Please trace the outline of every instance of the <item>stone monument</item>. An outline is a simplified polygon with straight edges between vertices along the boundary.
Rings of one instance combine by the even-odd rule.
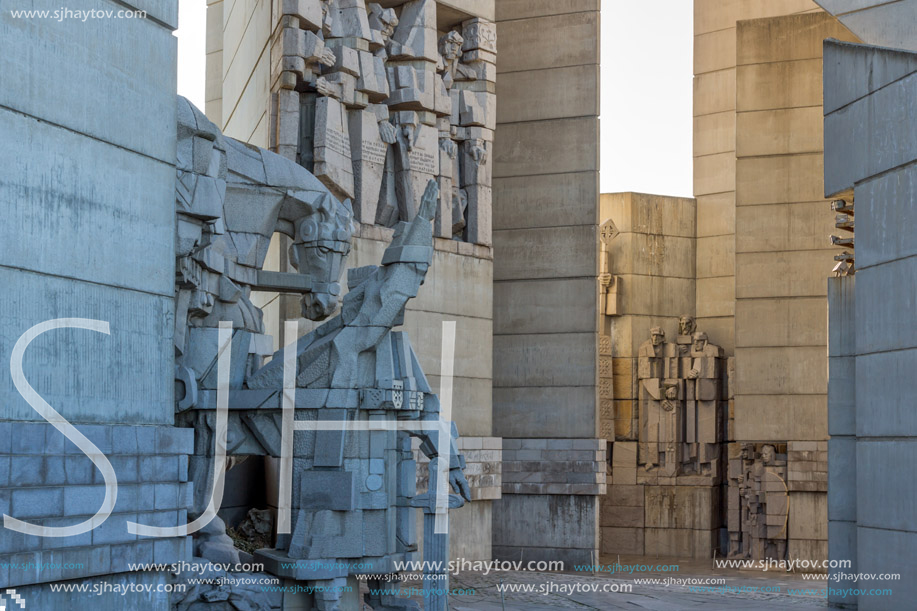
[[[787,483],[787,453],[779,453],[774,444],[742,443],[739,456],[729,460],[729,484],[727,518],[730,539],[728,554],[730,558],[785,559],[787,550],[789,503]]]
[[[180,97],[177,179],[176,404],[178,425],[195,428],[195,451],[190,468],[195,494],[191,520],[205,513],[212,489],[222,489],[221,468],[211,466],[221,443],[229,456],[280,456],[291,449],[291,482],[289,528],[278,527],[275,547],[254,554],[275,575],[322,585],[315,602],[319,610],[338,610],[340,593],[353,565],[371,566],[374,573],[394,573],[394,561],[411,559],[417,548],[414,507],[424,508],[425,560],[448,561],[448,538],[434,524],[448,507],[457,507],[470,498],[454,425],[443,435],[438,397],[432,393],[406,333],[391,330],[403,322],[406,303],[416,295],[433,258],[433,226],[438,198],[438,184],[432,178],[411,221],[398,223],[380,265],[349,269],[341,312],[289,347],[274,353],[272,339],[264,333],[261,311],[249,299],[252,289],[302,293],[303,317],[324,320],[335,310],[342,292],[340,281],[350,247],[353,216],[349,200],[342,204],[325,184],[292,160],[227,138],[188,101]],[[238,554],[218,517],[195,536],[195,554],[216,562],[238,561]],[[262,270],[271,237],[276,231],[291,237],[290,257],[298,275]],[[228,423],[221,436],[217,410],[219,382],[217,361],[229,350]],[[431,459],[430,490],[418,496],[410,437],[420,437],[422,452]],[[378,595],[365,600],[374,609],[411,608],[409,602]],[[437,496],[438,465],[458,495]],[[428,596],[427,609],[445,609],[445,597]],[[226,346],[218,339],[229,321],[233,330]],[[427,577],[433,587],[444,590],[443,582]]]

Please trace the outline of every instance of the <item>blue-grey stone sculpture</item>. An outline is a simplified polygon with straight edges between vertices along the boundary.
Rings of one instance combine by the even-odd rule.
[[[255,555],[273,574],[326,586],[314,597],[317,609],[337,610],[341,586],[352,573],[392,574],[398,560],[411,560],[417,549],[415,507],[425,508],[425,560],[448,562],[448,534],[434,533],[435,493],[433,465],[448,460],[449,483],[458,495],[449,495],[448,506],[458,506],[471,496],[462,471],[464,459],[455,449],[456,428],[443,437],[436,428],[441,422],[438,397],[431,391],[406,333],[392,330],[403,323],[406,303],[416,295],[432,262],[433,221],[439,189],[431,180],[413,220],[399,224],[380,265],[347,270],[348,291],[338,314],[296,342],[295,420],[299,423],[341,421],[341,428],[288,431],[293,436],[292,533],[278,533],[275,548],[259,550]],[[350,203],[341,203],[306,169],[278,155],[226,138],[197,108],[180,97],[177,195],[176,340],[176,403],[179,423],[196,429],[196,452],[190,463],[195,492],[193,519],[204,511],[212,489],[219,321],[233,321],[227,454],[281,457],[284,354],[273,354],[273,340],[263,332],[262,313],[250,300],[253,289],[301,293],[304,317],[320,321],[336,311],[353,230]],[[196,554],[215,561],[235,561],[239,556],[219,519],[196,535]],[[291,237],[290,260],[299,275],[262,270],[275,231]],[[418,497],[410,437],[420,437],[422,451],[432,459],[430,492]],[[375,609],[410,609],[413,602],[374,595],[365,601]],[[427,596],[427,609],[446,609],[446,596]],[[430,583],[443,590],[447,582],[430,578]]]

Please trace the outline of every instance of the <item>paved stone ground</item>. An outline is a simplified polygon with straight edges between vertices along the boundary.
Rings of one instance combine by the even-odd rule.
[[[638,558],[621,559],[619,564],[679,564],[679,572],[620,574],[505,572],[487,574],[467,572],[451,577],[450,588],[475,589],[474,595],[458,595],[450,598],[451,611],[541,611],[555,609],[680,611],[690,610],[719,611],[745,611],[768,610],[805,611],[828,608],[825,599],[817,595],[790,595],[787,588],[822,590],[827,587],[825,580],[805,580],[794,574],[712,568],[708,562]],[[692,592],[687,585],[633,584],[634,579],[659,578],[668,577],[681,579],[722,577],[730,588],[779,587],[780,592]],[[554,592],[505,593],[502,599],[497,587],[502,584],[530,584],[536,588],[552,588]],[[604,592],[580,591],[569,593],[559,592],[559,588],[608,589],[625,584],[633,585],[632,592]],[[618,559],[603,559],[605,564],[613,564]],[[422,604],[422,597],[413,597]],[[420,587],[419,582],[413,582],[415,587]]]

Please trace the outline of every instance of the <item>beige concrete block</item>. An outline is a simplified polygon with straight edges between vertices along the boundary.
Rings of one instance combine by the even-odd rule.
[[[733,355],[735,350],[735,342],[734,338],[735,326],[734,318],[730,316],[720,316],[716,317],[708,316],[698,316],[696,320],[698,328],[705,332],[708,336],[710,343],[721,346],[726,355]]]
[[[612,506],[644,507],[644,486],[636,485],[612,485],[608,487],[607,493],[601,500],[603,507]]]
[[[612,483],[620,485],[636,485],[637,480],[636,476],[637,472],[636,468],[617,467],[613,469],[612,478]]]
[[[762,253],[737,253],[736,258],[736,298],[741,299],[771,297],[827,296],[827,281],[834,264],[832,250]]]
[[[245,74],[247,81],[243,89],[239,89],[239,98],[230,95],[224,81],[223,112],[225,126],[223,130],[224,134],[247,142],[258,123],[270,106],[269,77],[269,59],[266,52],[254,67]]]
[[[494,310],[491,286],[493,279],[493,261],[435,250],[434,261],[416,298],[409,303],[409,309],[445,313],[478,318],[491,318]],[[384,242],[374,242],[377,246],[385,246]],[[375,262],[381,261],[381,252],[379,258]]]
[[[722,236],[697,238],[697,279],[706,278],[733,276],[735,272],[735,237],[730,235]]]
[[[265,44],[269,39],[271,31],[271,3],[252,0],[237,0],[232,8],[224,7],[225,24],[223,38],[224,60],[223,65],[224,99],[228,101],[238,100],[245,88],[254,67],[258,63],[263,55],[269,55],[269,45]]]
[[[600,201],[600,222],[611,219],[621,233],[638,233],[656,235],[695,238],[695,228],[696,204],[693,198],[681,198],[630,192],[603,194]]]
[[[737,165],[734,151],[725,153],[694,158],[694,189],[697,196],[735,191],[737,178],[736,173]]]
[[[597,395],[595,386],[558,386],[554,387],[539,387],[493,388],[494,436],[512,438],[548,437],[553,438],[595,438],[598,432]]]
[[[827,439],[827,395],[778,395],[775,390],[765,395],[738,395],[735,400],[735,441]]]
[[[694,75],[734,67],[736,58],[736,32],[735,27],[709,32],[694,36]]]
[[[638,438],[637,425],[634,414],[638,411],[635,401],[631,400],[615,401],[614,435],[616,439],[622,439],[633,440]]]
[[[736,85],[736,108],[738,112],[772,109],[816,106],[821,107],[823,94],[822,71],[822,59],[817,59],[746,65],[737,68]]]
[[[814,540],[790,539],[788,542],[788,557],[794,559],[803,559],[820,562],[828,559],[828,540]],[[877,605],[876,609],[882,608]]]
[[[697,292],[696,303],[696,309],[698,317],[721,317],[726,316],[730,317],[734,315],[736,306],[735,297],[735,279],[731,276],[698,279],[696,287]]]
[[[748,112],[737,113],[736,154],[739,158],[745,157],[819,152],[823,151],[823,112],[821,106],[812,107]]]
[[[644,530],[641,528],[623,528],[603,527],[601,530],[601,553],[609,555],[644,555]]]
[[[531,386],[584,386],[595,387],[597,379],[597,336],[593,333],[567,333],[563,334],[501,335],[494,336],[494,385],[502,387]]]
[[[571,226],[564,227],[537,229],[502,230],[494,232],[494,281],[500,280],[577,277],[597,277],[598,249],[597,226]],[[581,295],[569,296],[571,300],[592,301],[597,298],[597,283],[595,291]]]
[[[648,528],[683,529],[708,529],[716,528],[719,514],[719,496],[718,489],[713,487],[671,486],[645,486],[645,523]]]
[[[656,276],[622,275],[619,279],[618,295],[622,314],[627,315],[643,314],[650,312],[659,317],[676,317],[693,310],[695,283],[694,279],[678,278],[671,278]]]
[[[583,117],[578,118],[502,124],[496,132],[494,148],[495,154],[493,174],[495,178],[512,177],[598,170],[598,117]]]
[[[663,276],[673,278],[691,279],[695,278],[694,245],[694,238],[657,235],[640,233],[622,233],[613,240],[608,249],[612,259],[612,272],[617,275]]]
[[[614,385],[614,398],[618,400],[625,399],[637,399],[637,376],[636,378],[637,359],[633,358],[612,358],[612,364]]]
[[[222,95],[222,50],[218,50],[207,54],[205,61],[205,75],[206,79],[205,84],[205,100],[208,101],[221,99]]]
[[[404,330],[408,332],[412,344],[417,352],[423,371],[433,374],[441,372],[442,322],[449,320],[456,322],[454,374],[463,377],[485,379],[490,379],[493,373],[490,355],[491,339],[493,335],[492,323],[491,319],[458,316],[454,314],[413,310],[405,317]]]
[[[532,280],[516,282],[512,281],[496,282],[493,286],[494,302],[501,306],[493,309],[495,334],[587,332],[594,332],[597,328],[597,299],[570,299],[570,295],[585,295],[596,291],[596,281],[591,278]],[[484,285],[484,290],[492,285]]]
[[[600,0],[501,0],[493,2],[496,6],[496,17],[497,21],[538,17],[542,16],[578,12],[595,11],[600,10]]]
[[[205,114],[209,120],[213,121],[219,128],[222,124],[222,119],[223,115],[222,110],[222,98],[212,100],[207,100],[205,103]]]
[[[788,531],[790,539],[828,540],[828,525],[827,494],[815,492],[794,492],[789,495],[789,512]]]
[[[636,528],[642,528],[644,525],[644,508],[640,506],[623,506],[603,505],[600,517],[600,526],[605,527]]]
[[[665,528],[646,528],[644,532],[645,542],[645,554],[649,556],[683,558],[710,558],[716,542],[716,530],[700,530]]]
[[[694,9],[694,16],[695,34],[699,34],[734,27],[739,19],[752,19],[803,12],[809,10],[818,9],[818,5],[812,0],[769,0],[765,2],[748,2],[744,0],[695,0]]]
[[[578,225],[592,225],[598,223],[598,207],[596,203],[599,198],[598,173],[593,171],[519,177],[497,178],[493,179],[493,225],[495,230]]]
[[[491,379],[461,377],[457,376],[453,378],[453,419],[462,435],[473,436],[491,436],[493,428],[493,388]],[[430,385],[434,392],[439,393],[441,386],[441,379],[439,370],[431,371],[425,369],[425,374]]]
[[[583,12],[498,22],[499,53],[498,73],[592,64],[598,64],[599,12]]]
[[[636,469],[637,465],[637,443],[633,442],[617,441],[612,446],[612,466],[614,470],[621,469]]]
[[[736,251],[740,253],[827,249],[838,250],[830,244],[829,237],[832,233],[837,233],[835,225],[835,215],[826,201],[739,207],[736,211]]]
[[[694,149],[693,153],[695,157],[727,152],[735,150],[736,134],[736,115],[733,110],[722,112],[697,116],[694,119],[693,127],[694,131]]]
[[[824,157],[820,152],[801,155],[783,155],[776,157],[751,157],[739,159],[736,163],[736,206],[763,204],[781,204],[797,202],[813,202],[824,198]]]
[[[808,298],[768,299],[743,299],[736,302],[736,344],[741,347],[791,346],[827,346],[827,302],[824,297]]]
[[[496,83],[497,103],[497,123],[504,123],[586,116],[597,116],[599,112],[599,66],[593,63],[585,65],[527,71],[502,73]],[[538,104],[532,104],[531,91],[539,91]]]
[[[736,349],[736,395],[793,394],[823,394],[827,392],[827,352],[825,346],[759,347],[748,348],[739,346]]]
[[[694,101],[693,114],[697,116],[735,110],[736,78],[736,72],[734,68],[697,75],[694,79],[693,86],[693,97]]]
[[[438,6],[437,16],[438,22],[437,26],[441,31],[445,30],[444,26],[452,26],[457,25],[469,15],[486,19],[492,22],[496,20],[494,0],[438,0],[437,4]],[[389,4],[393,3],[389,0]]]
[[[206,42],[205,53],[210,54],[214,52],[221,51],[223,47],[223,0],[218,0],[220,1],[208,4],[206,14]]]
[[[737,24],[737,65],[820,58],[824,39],[829,38],[850,41],[856,40],[852,33],[831,15],[823,12],[789,15],[771,19],[760,19],[752,21],[742,21]]]
[[[697,198],[697,238],[731,234],[735,234],[736,220],[735,192],[728,192],[719,194],[701,196]]]

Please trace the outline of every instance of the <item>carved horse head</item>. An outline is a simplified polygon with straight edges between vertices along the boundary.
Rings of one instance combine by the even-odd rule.
[[[333,313],[341,296],[340,280],[346,265],[346,259],[350,251],[353,231],[353,212],[349,200],[341,203],[328,190],[320,192],[312,191],[289,192],[280,217],[291,220],[293,225],[293,243],[289,250],[290,262],[299,273],[310,275],[313,289],[302,298],[302,316],[315,321],[323,320]],[[284,214],[288,210],[293,211],[298,218],[290,219],[291,214]]]

